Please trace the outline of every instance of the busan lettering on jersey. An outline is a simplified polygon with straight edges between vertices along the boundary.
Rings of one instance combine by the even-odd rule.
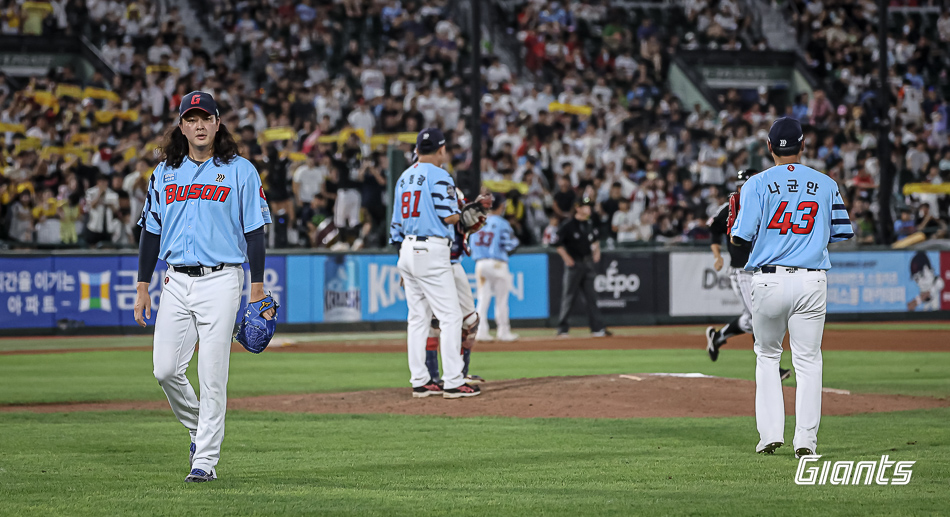
[[[165,186],[165,199],[166,205],[176,202],[181,202],[192,199],[198,199],[215,201],[224,203],[231,191],[230,187],[218,185],[208,185],[200,184],[184,185],[170,184]],[[260,195],[263,199],[263,190]]]

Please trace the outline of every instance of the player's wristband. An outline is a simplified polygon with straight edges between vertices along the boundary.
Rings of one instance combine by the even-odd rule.
[[[143,229],[140,239],[139,257],[138,282],[150,282],[153,273],[157,264],[160,249],[161,237],[148,231]]]

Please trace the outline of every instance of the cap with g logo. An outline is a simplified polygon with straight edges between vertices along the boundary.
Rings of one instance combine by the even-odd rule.
[[[180,118],[187,112],[192,109],[199,109],[211,115],[219,116],[217,105],[211,94],[199,91],[194,91],[184,96],[180,102],[179,111]]]
[[[771,127],[768,136],[768,140],[772,147],[772,151],[777,155],[781,156],[796,155],[801,148],[803,137],[803,133],[801,125],[799,121],[788,117],[783,117],[775,121]]]
[[[446,141],[442,132],[436,128],[428,128],[423,130],[418,134],[416,146],[418,154],[431,154],[437,151],[441,147],[445,145]]]

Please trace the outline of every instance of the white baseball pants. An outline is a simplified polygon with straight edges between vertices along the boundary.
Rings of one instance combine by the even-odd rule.
[[[488,312],[492,297],[495,297],[495,317],[498,338],[502,339],[512,334],[510,325],[508,299],[512,281],[508,263],[503,261],[492,259],[483,259],[476,262],[477,298],[477,311],[481,322],[476,339],[490,339],[488,320]]]
[[[470,329],[473,324],[479,320],[469,316],[476,313],[475,301],[467,274],[460,262],[456,262],[451,264],[455,281],[455,285],[458,292],[459,304],[463,319],[462,325],[464,329]],[[431,338],[440,336],[440,330],[432,328],[430,325],[428,337]],[[431,312],[427,318],[431,320]]]
[[[749,334],[753,334],[752,315],[752,286],[753,272],[742,269],[733,268],[730,274],[730,281],[732,289],[743,305],[743,311],[739,318],[739,326],[742,331]]]
[[[449,239],[429,237],[427,241],[418,241],[415,236],[407,236],[402,245],[397,266],[403,279],[408,309],[408,359],[413,387],[423,386],[430,378],[425,362],[425,347],[431,322],[431,314],[440,321],[440,352],[442,360],[444,389],[456,388],[465,383],[462,375],[461,338],[462,313],[450,258]]]
[[[154,375],[159,382],[176,417],[189,431],[196,446],[193,468],[209,471],[218,463],[224,434],[230,351],[234,326],[244,284],[244,270],[240,267],[228,267],[201,277],[193,277],[168,269],[156,319],[153,350]],[[198,342],[198,378],[201,397],[200,401],[185,374]]]
[[[821,412],[822,369],[821,343],[826,312],[827,280],[825,271],[809,271],[778,266],[776,273],[755,273],[752,283],[752,310],[755,339],[756,365],[756,392],[755,403],[757,427],[760,435],[759,447],[772,442],[784,442],[785,413],[781,382],[778,370],[785,333],[789,332],[792,361],[796,374],[796,425],[793,445],[795,449],[805,447],[815,451]]]

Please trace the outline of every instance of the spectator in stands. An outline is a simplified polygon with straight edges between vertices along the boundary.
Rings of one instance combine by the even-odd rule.
[[[903,206],[900,210],[900,219],[894,222],[894,232],[897,240],[901,240],[918,231],[914,219],[912,209]]]
[[[119,207],[119,195],[109,187],[109,177],[100,173],[96,178],[96,184],[86,191],[85,198],[86,205],[85,242],[91,246],[111,242],[112,236],[111,232],[116,211]]]

